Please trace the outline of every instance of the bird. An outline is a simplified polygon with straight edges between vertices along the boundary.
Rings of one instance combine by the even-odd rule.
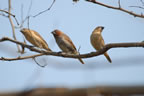
[[[57,29],[51,32],[53,35],[55,39],[57,44],[62,51],[66,53],[76,54],[80,54],[79,53],[76,48],[72,41],[66,34],[61,31]],[[80,58],[78,58],[81,63],[84,64],[83,60]]]
[[[101,34],[104,28],[103,26],[99,26],[95,28],[92,33],[90,37],[91,44],[94,48],[94,49],[98,50],[102,49],[105,45],[104,38],[103,40],[102,34]],[[109,62],[112,63],[112,61],[107,52],[105,52],[104,55]]]
[[[39,33],[35,31],[28,28],[24,28],[19,31],[25,36],[25,37],[27,41],[28,41],[33,45],[37,47],[42,48],[48,51],[52,51],[51,50],[48,46],[48,45],[45,40],[41,37]]]

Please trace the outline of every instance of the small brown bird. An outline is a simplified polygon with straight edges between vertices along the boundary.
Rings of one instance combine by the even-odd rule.
[[[41,37],[39,33],[33,30],[27,29],[28,28],[24,28],[19,31],[22,32],[26,39],[32,44],[37,47],[45,49],[48,51],[52,51],[51,50],[48,46],[48,45],[45,40]]]
[[[99,27],[95,28],[91,35],[90,39],[91,41],[92,46],[97,50],[98,50],[102,49],[105,45],[102,35],[101,36],[102,30],[105,28],[102,26],[97,26]],[[104,55],[110,63],[112,62],[108,54],[107,53],[106,51],[104,54]]]
[[[54,30],[52,33],[60,49],[64,52],[74,54],[79,54],[77,51],[75,46],[70,38],[65,34],[59,30]],[[79,60],[83,65],[84,63],[80,57]]]

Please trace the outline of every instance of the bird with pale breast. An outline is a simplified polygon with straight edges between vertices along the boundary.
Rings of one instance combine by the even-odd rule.
[[[98,50],[102,49],[105,45],[102,35],[103,34],[101,34],[104,28],[103,26],[99,26],[95,28],[90,37],[90,40],[93,47],[97,50]],[[104,55],[111,64],[112,61],[108,54],[107,53],[106,51],[104,54]]]
[[[52,31],[52,33],[56,41],[56,42],[61,50],[66,53],[76,54],[80,54],[79,53],[76,48],[72,41],[66,34],[59,30],[56,30]],[[81,63],[84,64],[83,60],[80,58],[78,58]]]
[[[51,50],[48,46],[48,45],[45,40],[41,37],[39,33],[33,30],[26,28],[21,29],[20,31],[25,37],[27,41],[28,41],[33,45],[40,48],[46,49],[47,51],[51,51]]]

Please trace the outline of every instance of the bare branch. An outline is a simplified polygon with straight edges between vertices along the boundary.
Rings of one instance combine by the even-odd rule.
[[[28,56],[22,56],[24,57],[19,56],[15,58],[9,58],[1,57],[0,60],[7,61],[12,61],[21,60],[33,58],[44,55],[45,54],[41,53],[39,54]]]
[[[22,24],[23,20],[23,3],[21,6],[21,24]],[[21,26],[23,25],[21,25],[19,25]]]
[[[85,0],[89,2],[91,2],[95,4],[103,6],[103,7],[106,7],[112,9],[118,10],[129,14],[134,16],[134,17],[140,17],[140,18],[144,18],[144,15],[143,14],[137,14],[128,10],[121,8],[119,4],[119,7],[110,6],[112,6],[102,3],[95,0]],[[120,1],[120,0],[119,1]],[[120,4],[120,3],[119,3]]]
[[[21,5],[21,24],[19,26],[15,26],[15,28],[22,28],[23,26],[23,25],[28,18],[28,26],[29,26],[29,21],[30,17],[31,17],[33,16],[29,16],[32,6],[32,0],[31,1],[31,2],[29,6],[29,8],[27,14],[27,15],[23,21],[23,5]],[[29,27],[28,27],[28,28],[29,28]]]
[[[16,16],[14,15],[13,14],[8,12],[4,10],[1,10],[0,8],[0,11],[8,14],[14,17]]]
[[[118,0],[119,8],[121,8],[120,0]]]
[[[37,16],[50,10],[54,4],[56,0],[53,0],[53,1],[50,7],[47,9],[43,11],[38,13],[39,14],[37,14],[32,17],[37,17]]]
[[[133,7],[137,8],[144,9],[144,7],[138,6],[130,6],[128,7]]]
[[[47,9],[41,12],[40,12],[37,14],[33,16],[31,15],[29,15],[32,5],[32,0],[31,1],[27,15],[24,20],[21,21],[21,23],[18,27],[16,26],[15,28],[22,28],[24,23],[28,20],[28,24],[27,22],[28,26],[29,29],[29,20],[31,17],[34,18],[45,12],[49,11],[52,7],[54,4],[56,0],[53,0],[53,1],[50,7]],[[23,6],[22,5],[21,9],[22,13],[20,14],[23,14],[23,8],[22,10]],[[24,15],[21,15],[22,20],[23,18],[22,16]]]
[[[11,20],[11,15],[8,15],[9,20],[12,28],[13,36],[14,40],[16,40],[15,31],[14,25],[12,19]],[[8,12],[11,13],[11,0],[9,0],[8,5],[9,3],[9,7]],[[18,52],[20,52],[20,49],[18,45],[17,44]]]
[[[62,57],[69,58],[76,58],[74,59],[79,58],[89,58],[104,54],[104,53],[110,49],[115,48],[122,48],[137,47],[144,47],[144,42],[140,42],[126,43],[113,43],[105,45],[106,46],[102,49],[96,52],[86,53],[87,54],[82,54],[78,55],[80,54],[77,55],[64,53],[62,52],[51,52],[43,50],[38,49],[33,47],[34,46],[27,45],[21,42],[14,40],[11,39],[7,37],[3,37],[1,40],[0,38],[0,42],[6,41],[10,41],[14,43],[18,44],[25,47],[26,48],[27,48],[32,51],[39,53],[41,53],[45,55],[49,55]]]
[[[15,20],[17,24],[18,25],[19,25],[18,20],[17,20],[15,15],[11,13],[7,12],[9,11],[2,10],[0,9],[1,12],[7,13],[7,14],[12,16]]]
[[[77,51],[79,52],[81,47],[80,45]]]
[[[144,94],[144,86],[142,85],[140,86],[96,86],[85,88],[72,88],[72,89],[64,87],[59,87],[55,86],[57,87],[43,88],[34,88],[30,90],[15,92],[2,92],[1,91],[0,96],[134,96],[132,95],[137,96],[143,96]]]
[[[33,59],[37,65],[41,67],[45,67],[47,65],[42,65],[37,62],[35,56]],[[43,53],[42,55],[44,55]]]

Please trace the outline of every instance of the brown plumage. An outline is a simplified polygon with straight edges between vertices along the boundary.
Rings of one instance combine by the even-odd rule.
[[[74,54],[79,54],[77,51],[75,46],[70,38],[65,34],[59,30],[54,30],[52,33],[56,41],[56,42],[61,50],[64,52]],[[80,57],[79,60],[83,65],[84,63]]]
[[[48,50],[46,51],[51,51],[51,50],[48,46],[48,45],[45,40],[41,37],[39,33],[33,30],[27,29],[28,28],[24,28],[20,30],[22,32],[26,39],[28,41],[35,46],[41,48]]]
[[[105,45],[103,38],[101,34],[101,33],[104,28],[105,27],[99,26],[97,28],[96,27],[92,33],[90,38],[92,46],[97,50],[98,50],[102,49]],[[104,54],[104,55],[111,64],[112,61],[106,51]]]

